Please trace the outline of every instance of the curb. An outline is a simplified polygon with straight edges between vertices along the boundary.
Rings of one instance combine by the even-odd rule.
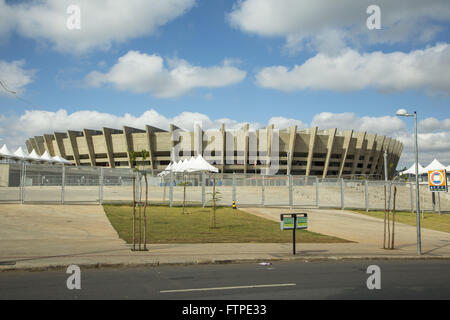
[[[205,259],[192,261],[176,262],[162,262],[158,261],[152,262],[122,263],[99,263],[77,264],[80,268],[85,269],[118,268],[154,267],[165,266],[187,266],[198,265],[221,264],[241,264],[248,263],[271,262],[277,262],[300,261],[306,263],[320,261],[334,261],[357,260],[450,260],[450,256],[376,256],[310,256],[274,258],[260,259],[262,258],[248,259],[236,259],[232,260],[222,259]],[[65,270],[69,264],[57,264],[53,265],[33,267],[22,267],[0,268],[0,273],[4,272],[25,271],[33,272],[42,271],[52,271]]]

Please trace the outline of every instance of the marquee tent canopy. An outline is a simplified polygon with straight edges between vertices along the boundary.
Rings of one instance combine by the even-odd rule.
[[[431,170],[445,170],[446,168],[445,166],[436,159],[434,159],[425,169],[427,172]]]
[[[17,149],[14,153],[10,152],[6,145],[3,145],[0,149],[0,158],[14,159],[15,160],[30,161],[45,162],[65,164],[71,164],[73,163],[59,156],[51,157],[47,150],[43,155],[39,156],[34,148],[30,154],[24,151],[22,147],[17,148]]]
[[[191,173],[194,172],[213,172],[217,173],[219,170],[215,167],[210,164],[200,155],[196,157],[192,157],[189,159],[185,159],[174,163],[170,163],[164,170],[164,171],[159,174],[159,176],[164,176],[172,172],[178,173],[187,172]]]
[[[12,158],[14,157],[13,153],[10,152],[5,143],[0,150],[0,156],[6,158]]]
[[[414,175],[416,174],[415,163],[410,167],[410,168],[406,170],[401,172],[401,174],[410,174]],[[427,172],[427,171],[424,167],[420,165],[420,163],[419,162],[418,167],[419,175],[428,173]]]

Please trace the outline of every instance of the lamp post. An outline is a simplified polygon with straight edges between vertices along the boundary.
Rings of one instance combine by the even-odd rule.
[[[417,251],[420,256],[421,254],[421,237],[420,216],[420,205],[419,184],[419,180],[418,157],[418,145],[417,122],[417,114],[415,110],[413,114],[408,114],[407,110],[403,109],[399,109],[396,113],[397,116],[414,117],[414,137],[415,141],[414,145],[415,149],[415,162],[416,184],[416,214],[417,236]]]

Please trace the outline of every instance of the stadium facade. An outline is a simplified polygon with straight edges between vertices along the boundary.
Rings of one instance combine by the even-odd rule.
[[[320,130],[316,127],[303,130],[299,130],[294,126],[281,130],[276,130],[273,125],[254,131],[249,129],[249,125],[245,125],[239,130],[226,130],[223,124],[219,130],[203,131],[198,124],[193,131],[184,131],[172,124],[168,130],[146,125],[145,130],[124,126],[120,129],[103,128],[99,130],[84,129],[80,131],[71,130],[32,137],[25,142],[29,153],[34,149],[41,155],[47,150],[51,156],[58,155],[69,160],[77,166],[132,167],[131,152],[136,152],[138,165],[144,166],[155,174],[163,170],[173,159],[177,160],[199,154],[219,168],[221,173],[232,173],[251,174],[263,172],[276,161],[276,174],[286,174],[325,177],[347,177],[364,176],[375,179],[384,178],[384,155],[386,151],[389,177],[392,177],[399,160],[403,147],[402,143],[392,138],[364,132],[355,132],[351,130],[340,132],[336,129]],[[149,150],[149,157],[143,162],[141,150]]]

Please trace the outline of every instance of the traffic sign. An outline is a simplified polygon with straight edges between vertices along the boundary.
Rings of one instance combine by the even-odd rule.
[[[431,170],[429,171],[428,172],[428,178],[429,190],[433,192],[447,192],[448,190],[447,181],[446,170]]]

